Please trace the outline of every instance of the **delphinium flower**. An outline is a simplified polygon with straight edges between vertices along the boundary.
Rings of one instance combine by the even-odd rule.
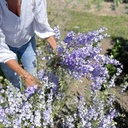
[[[109,59],[107,63],[106,61],[107,57],[103,56],[101,56],[101,51],[102,51],[101,47],[97,46],[99,45],[97,44],[105,38],[110,36],[105,33],[102,33],[107,29],[104,27],[98,30],[90,32],[86,34],[82,33],[77,33],[77,34],[72,31],[70,31],[67,35],[64,40],[64,42],[60,42],[59,46],[57,48],[58,53],[61,58],[60,62],[58,62],[62,68],[64,68],[66,72],[78,80],[82,78],[83,77],[87,76],[93,81],[92,85],[92,89],[96,90],[100,90],[102,86],[102,85],[106,83],[109,77],[107,67],[106,69],[105,64],[110,63],[111,63]],[[66,45],[63,44],[65,43]],[[99,82],[100,79],[100,84]],[[90,74],[90,78],[89,76]]]
[[[95,58],[95,62],[99,62],[97,63],[99,67],[100,65],[99,71],[97,71],[101,74],[96,76],[98,77],[91,76],[91,78],[95,81],[94,84],[98,82],[98,78],[99,79],[101,79],[101,81],[99,80],[101,82],[102,80],[102,82],[100,86],[101,86],[107,82],[108,80],[109,82],[108,83],[108,87],[110,87],[114,86],[115,82],[115,80],[119,74],[120,74],[122,70],[121,69],[121,64],[117,61],[114,59],[107,56],[101,55],[97,55]],[[108,64],[111,64],[115,66],[116,68],[117,66],[117,70],[116,74],[111,77],[109,76],[109,72],[106,66],[104,66]],[[93,75],[93,74],[94,73],[90,74]]]
[[[45,128],[50,127],[48,126],[53,127],[54,127],[54,123],[53,114],[54,110],[52,110],[57,108],[55,107],[60,107],[55,105],[54,107],[54,101],[59,102],[60,99],[62,102],[64,95],[63,96],[62,91],[58,86],[59,82],[57,77],[51,72],[52,73],[48,72],[48,74],[42,78],[41,79],[43,83],[42,89],[43,87],[44,89],[39,90],[38,93],[42,93],[42,96],[38,97],[40,98],[40,101],[37,101],[42,103],[39,105],[38,106],[44,105],[40,108],[43,108],[42,115],[42,126]]]
[[[115,124],[113,122],[113,118],[115,117],[114,112],[113,114],[109,114],[104,117],[99,124],[98,128],[107,128],[111,127],[112,128],[116,128]]]
[[[43,121],[44,119],[43,124],[44,127],[49,126],[53,126],[54,125],[52,115],[52,109],[53,95],[53,91],[51,87],[49,89],[49,93],[45,96],[47,96],[47,98],[44,111],[43,112]]]
[[[121,91],[119,92],[123,93],[127,90],[128,86],[128,84],[126,80],[125,82],[121,88]]]
[[[62,62],[59,63],[66,66],[66,68],[67,72],[76,79],[80,79],[80,78],[88,75],[88,74],[90,75],[90,79],[93,80],[95,87],[98,89],[101,89],[101,87],[106,81],[109,77],[108,71],[106,67],[105,66],[104,61],[102,61],[98,59],[97,54],[98,52],[93,49],[87,50],[87,48],[80,48],[76,50],[74,50],[70,53],[65,53],[62,57]],[[99,83],[99,79],[101,79],[101,83]],[[106,62],[109,63],[111,63],[110,61]],[[104,57],[104,60],[105,60],[106,57]],[[112,63],[113,64],[115,64],[116,63]],[[95,86],[100,86],[98,87]],[[92,52],[93,51],[95,52]]]
[[[96,113],[96,117],[94,113],[94,119],[98,120],[102,120],[102,119],[106,113],[104,101],[100,98],[96,97],[98,98],[93,99],[92,103],[91,108],[95,108],[97,115]],[[109,108],[108,107],[108,109],[109,109]]]
[[[5,98],[2,96],[0,96],[0,104],[4,103],[5,102]]]
[[[74,122],[74,118],[70,115],[66,116],[66,117],[63,122],[62,127],[65,128],[74,128],[75,126],[73,120]]]
[[[50,125],[50,119],[51,121],[50,117],[51,119],[51,114],[49,110],[50,109],[44,109],[43,114],[43,121],[44,119],[43,124],[44,128],[48,128],[46,127]]]
[[[5,127],[11,127],[14,123],[15,121],[15,125],[16,124],[15,120],[13,123],[13,119],[16,119],[16,113],[21,112],[20,109],[21,111],[20,107],[22,102],[21,94],[19,90],[19,89],[16,88],[16,90],[11,84],[9,87],[8,85],[7,88],[4,93],[4,97],[2,97],[6,99],[4,99],[4,103],[3,105],[1,104],[3,107],[4,112],[5,116],[3,122],[2,122]],[[10,116],[12,120],[9,119]],[[10,87],[11,86],[12,86],[12,88]],[[19,127],[19,124],[18,125]]]
[[[34,126],[42,127],[46,128],[44,127],[52,126],[53,124],[52,115],[51,117],[52,113],[52,104],[53,100],[52,97],[53,93],[52,91],[52,87],[48,80],[48,77],[44,77],[43,79],[42,77],[43,83],[43,87],[42,85],[41,89],[38,90],[36,94],[38,95],[37,101],[38,101],[35,106],[35,109],[38,109],[34,112],[33,123]],[[34,98],[30,97],[30,101],[33,102]],[[45,90],[48,90],[48,94],[46,93],[47,91]]]
[[[94,100],[94,103],[95,106],[94,107],[98,106],[96,107],[98,108],[97,111],[99,114],[98,120],[99,119],[100,120],[99,123],[98,128],[100,125],[101,128],[105,127],[103,128],[110,127],[115,128],[115,123],[114,118],[116,117],[117,113],[115,109],[113,104],[114,100],[113,101],[113,96],[108,97],[107,95],[108,99],[107,101],[102,100],[104,99],[98,98],[94,98],[93,102]],[[107,121],[108,119],[108,123]]]
[[[17,118],[18,119],[14,119],[13,122],[13,128],[20,128],[21,126],[21,120],[20,120]]]
[[[41,74],[42,70],[39,70],[38,74],[38,78],[43,82],[43,87],[47,88],[48,89],[52,90],[52,94],[53,92],[54,97],[56,100],[63,99],[64,95],[65,96],[61,88],[59,88],[59,78],[56,76],[55,76],[53,72],[46,72],[48,73],[45,72],[47,74],[44,74],[44,71],[43,69],[43,74],[42,72]],[[42,95],[45,96],[45,94]]]
[[[22,103],[22,95],[19,89],[14,87],[13,88],[13,84],[12,87],[7,86],[7,91],[6,89],[8,103],[10,110],[10,111],[12,114],[12,115],[16,113],[16,112],[20,112],[20,107]]]
[[[88,74],[89,72],[93,70],[93,67],[89,65],[88,66],[88,61],[85,61],[86,57],[87,59],[89,54],[86,52],[85,53],[86,49],[87,48],[80,48],[80,49],[72,51],[71,55],[70,53],[63,55],[63,57],[62,62],[60,62],[61,64],[66,66],[68,73],[74,77],[74,78],[79,79],[84,76]]]
[[[59,84],[59,77],[58,76],[54,76],[56,75],[52,72],[47,72],[48,81],[51,83],[54,83],[57,87]]]
[[[61,36],[59,28],[59,26],[56,26],[52,29],[54,29],[55,37],[55,38],[57,41],[60,40]]]
[[[24,117],[24,120],[27,120],[26,125],[26,126],[30,126],[30,123],[34,128],[34,126],[36,127],[40,127],[38,128],[42,127],[42,112],[45,108],[45,97],[44,88],[46,87],[42,86],[39,90],[35,91],[37,92],[32,95],[30,95],[29,100],[25,102],[23,103],[25,103],[22,108],[23,110],[22,117]],[[25,127],[25,124],[24,125]]]
[[[42,80],[44,77],[44,69],[42,69],[38,71],[37,75],[38,79]]]
[[[36,51],[37,56],[43,55],[42,54],[42,52],[40,46]]]
[[[33,123],[34,118],[33,120],[34,117],[33,116],[32,106],[31,103],[27,102],[26,101],[22,107],[22,110],[19,116],[22,121],[23,122],[27,121],[25,122],[27,123],[23,123],[23,127],[24,126],[27,126],[28,125],[27,122],[30,123]],[[29,121],[30,122],[28,122],[28,121]]]
[[[96,43],[96,44],[103,40],[105,38],[110,36],[105,33],[104,35],[103,33],[106,29],[107,28],[103,27],[98,30],[93,31],[86,34],[82,33],[80,33],[76,34],[75,32],[71,31],[67,34],[64,40],[65,44],[66,42],[67,44],[68,49],[70,47],[76,48],[79,47],[84,47],[90,45],[92,45]]]
[[[27,101],[26,102],[24,102],[24,99],[25,99],[23,93],[20,92],[20,90],[18,88],[15,88],[13,85],[9,85],[6,87],[7,89],[4,91],[4,97],[3,98],[6,98],[3,100],[4,101],[4,106],[3,106],[4,114],[5,114],[4,119],[2,123],[7,127],[14,127],[14,128],[18,128],[21,127],[23,122],[24,122],[24,124],[28,125],[27,123],[25,123],[25,120],[30,120],[30,119],[33,119],[31,118],[33,114],[33,112],[31,111],[32,106],[30,105],[30,103],[28,103]],[[30,88],[29,91],[27,90],[27,92],[26,93],[29,92],[29,95],[26,95],[29,96],[30,94],[33,94],[29,92],[31,90],[32,91]],[[27,97],[28,98],[28,97]],[[11,118],[10,118],[11,117]]]
[[[106,106],[113,106],[113,104],[115,101],[115,96],[114,95],[110,95],[108,98],[108,100],[106,104]]]
[[[79,126],[83,128],[83,127],[88,128],[93,128],[91,127],[100,128],[104,128],[102,127],[107,128],[111,127],[113,128],[115,127],[115,123],[113,119],[114,119],[116,113],[114,108],[113,110],[113,106],[109,100],[106,102],[100,97],[98,97],[98,93],[99,93],[98,91],[96,96],[94,93],[95,92],[91,92],[93,93],[93,97],[90,97],[91,102],[89,103],[91,104],[86,104],[85,101],[84,97],[79,97],[79,99],[77,109],[78,109],[77,118],[80,118],[79,122]],[[106,121],[108,120],[109,122]],[[107,107],[106,105],[107,103]]]
[[[1,90],[0,88],[1,93],[0,98],[1,96],[1,101],[0,105],[4,103],[6,104],[2,109],[2,106],[0,110],[1,116],[0,115],[1,122],[5,125],[3,126],[10,127],[18,128],[21,127],[31,127],[29,126],[38,127],[46,127],[53,126],[54,128],[53,116],[52,118],[53,108],[52,109],[53,102],[53,98],[55,98],[59,97],[60,91],[57,91],[58,89],[58,80],[54,75],[50,74],[49,73],[46,77],[40,73],[40,78],[42,81],[43,86],[38,90],[37,91],[37,87],[35,84],[33,87],[29,87],[24,90],[25,91],[20,92],[20,90],[16,88],[12,85],[8,85],[4,91],[3,87]],[[55,96],[58,95],[57,97]],[[61,99],[60,97],[59,100]],[[4,94],[4,98],[3,96]]]
[[[82,33],[77,33],[77,34],[72,31],[70,31],[67,35],[64,40],[59,42],[60,43],[57,48],[57,52],[60,58],[61,58],[58,63],[61,69],[62,68],[64,72],[77,80],[79,80],[83,77],[87,77],[92,82],[91,84],[91,88],[93,95],[96,95],[102,88],[103,85],[107,88],[114,86],[114,84],[117,74],[118,76],[121,72],[121,68],[117,68],[121,66],[119,62],[108,56],[100,54],[102,50],[99,44],[104,38],[109,37],[109,35],[105,33],[106,34],[102,34],[105,32],[106,28],[102,28],[98,30],[86,34]],[[90,127],[92,126],[91,121],[100,119],[105,118],[106,111],[104,110],[106,101],[103,100],[99,98],[97,102],[97,107],[95,107],[96,101],[91,102],[95,105],[90,105],[87,109],[86,105],[83,105],[85,107],[81,108],[81,106],[77,107],[81,109],[81,115],[79,115],[81,118],[81,122],[83,122],[83,126]],[[116,75],[113,76],[113,77],[109,75],[109,72],[106,66],[107,64],[111,64],[115,66],[117,69]],[[51,56],[49,60],[53,58]],[[56,68],[56,72],[59,69]],[[55,82],[55,84],[59,84],[57,83]],[[68,79],[70,79],[69,76]],[[100,107],[98,107],[99,104]],[[54,73],[53,76],[55,75]]]
[[[78,107],[77,105],[78,112],[78,116],[80,119],[79,125],[82,127],[85,127],[87,123],[86,119],[85,115],[86,117],[87,110],[86,106],[84,105],[86,105],[84,99],[84,97],[80,97]]]
[[[5,117],[4,121],[2,123],[6,128],[7,126],[7,128],[11,126],[11,123],[8,117]]]
[[[0,105],[0,122],[3,122],[4,118],[5,118],[5,114],[4,110]]]
[[[26,89],[25,89],[24,93],[26,97],[27,98],[28,98],[33,94],[35,93],[38,87],[39,86],[36,85],[29,87]]]
[[[58,71],[59,70],[59,75],[55,75],[52,71],[54,69],[46,70],[40,69],[37,76],[42,82],[42,86],[38,91],[36,85],[33,86],[26,89],[21,94],[20,90],[12,86],[7,86],[6,90],[0,88],[1,93],[0,96],[0,120],[4,125],[6,127],[12,127],[16,128],[21,127],[30,127],[32,128],[37,127],[41,128],[56,127],[53,125],[59,125],[55,122],[61,122],[64,128],[73,128],[77,126],[83,128],[101,127],[110,128],[108,127],[114,128],[114,123],[113,119],[115,115],[112,104],[113,104],[113,100],[107,94],[107,90],[105,97],[100,91],[103,85],[107,85],[107,88],[114,86],[114,82],[117,76],[121,73],[120,63],[112,58],[101,54],[102,49],[98,43],[108,36],[107,34],[103,34],[106,28],[102,28],[96,31],[90,32],[88,34],[80,33],[74,33],[73,31],[69,32],[64,40],[59,42],[60,43],[57,48],[57,52],[60,58],[58,63],[60,64],[60,68],[54,68]],[[64,103],[68,106],[67,107],[71,109],[71,113],[65,110],[66,114],[58,115],[58,118],[56,118],[57,114],[64,110],[66,108],[61,109],[61,104],[59,103],[65,102],[69,101],[64,101],[65,97],[65,91],[64,93],[61,84],[60,86],[61,81],[60,77],[68,78],[65,80],[70,81],[73,76],[76,80],[80,80],[81,78],[86,76],[91,82],[91,90],[89,100],[91,104],[86,104],[84,97],[80,97],[76,105],[72,104],[72,108],[68,103]],[[106,66],[107,64],[111,64],[117,67],[117,72],[114,76],[110,77],[109,72]],[[57,40],[61,39],[60,38],[59,31],[55,27],[57,35]],[[38,57],[42,55],[42,51],[37,51]],[[52,59],[53,55],[48,57],[48,60]],[[50,47],[48,53],[52,53]],[[62,71],[64,72],[60,72],[61,67]],[[58,113],[54,110],[58,110]],[[65,71],[66,73],[67,76],[65,76]],[[44,58],[47,59],[47,57]]]
[[[80,98],[79,100],[79,104],[77,108],[78,108],[78,118],[80,118],[79,126],[80,125],[82,127],[89,128],[93,127],[93,122],[95,122],[95,120],[98,124],[98,119],[100,114],[97,110],[96,106],[90,106],[92,105],[89,106],[85,104],[85,99],[84,98]]]
[[[41,127],[41,117],[42,119],[41,115],[41,111],[39,110],[35,110],[34,114],[35,113],[34,123],[36,127]]]
[[[80,78],[88,75],[89,73],[90,77],[89,78],[93,81],[92,86],[93,88],[91,89],[100,90],[102,86],[102,85],[106,83],[109,78],[109,75],[107,67],[104,65],[108,64],[112,64],[116,66],[120,66],[119,62],[107,56],[103,55],[101,55],[101,46],[100,48],[97,44],[103,39],[109,36],[106,35],[108,34],[102,35],[101,33],[106,29],[104,28],[103,28],[98,31],[89,32],[87,35],[80,33],[77,35],[76,36],[74,32],[69,32],[66,37],[64,41],[66,44],[67,42],[67,46],[65,49],[63,54],[59,54],[62,58],[62,62],[61,60],[60,65],[64,65],[67,72],[76,79],[80,79]],[[117,68],[117,74],[120,74],[120,68]],[[61,47],[58,47],[58,52],[60,48]],[[113,78],[114,80],[116,79],[114,78]],[[99,82],[100,79],[100,84]],[[94,45],[95,44],[97,45]]]

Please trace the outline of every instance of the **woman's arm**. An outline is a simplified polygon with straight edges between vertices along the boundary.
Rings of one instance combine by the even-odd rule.
[[[49,44],[50,44],[54,51],[56,49],[57,45],[57,43],[54,37],[55,36],[51,36],[47,38],[46,39]]]
[[[39,80],[33,76],[25,70],[18,64],[16,60],[12,59],[13,60],[10,60],[6,62],[7,66],[11,68],[13,70],[20,76],[22,76],[20,77],[24,80],[27,87],[30,86],[32,86],[36,84],[39,86]]]

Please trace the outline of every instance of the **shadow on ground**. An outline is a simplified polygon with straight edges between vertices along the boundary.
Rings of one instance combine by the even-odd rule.
[[[117,123],[116,128],[128,128],[128,112],[125,111],[127,110],[122,109],[121,105],[117,102],[115,102],[115,106],[118,111],[120,112],[121,116],[118,116],[118,117],[114,119]],[[124,116],[124,114],[125,114],[125,115]]]
[[[114,91],[117,93],[115,94],[116,98],[115,107],[117,111],[119,111],[121,115],[116,118],[115,119],[116,123],[117,121],[117,128],[128,128],[128,86],[126,89],[124,93],[123,94],[119,93],[121,92],[121,87],[120,85],[127,82],[128,84],[128,75],[127,77],[128,73],[128,40],[125,39],[121,37],[115,37],[117,38],[113,38],[111,42],[111,46],[112,46],[111,48],[106,50],[106,54],[109,55],[113,55],[116,60],[120,60],[119,61],[123,66],[123,70],[120,76],[117,78],[116,83],[117,89],[116,87]]]

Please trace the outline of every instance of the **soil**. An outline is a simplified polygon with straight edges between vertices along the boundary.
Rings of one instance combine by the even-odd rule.
[[[82,1],[81,3],[77,3],[77,5],[75,8],[74,5],[76,3],[72,3],[67,6],[67,8],[77,11],[88,12],[96,15],[111,16],[116,16],[123,15],[128,16],[125,12],[126,12],[126,7],[128,7],[128,5],[123,3],[121,3],[117,6],[115,10],[112,9],[113,3],[111,2],[103,2],[99,10],[97,9],[96,5],[91,5],[91,7],[89,8],[86,7],[84,3],[83,5]]]

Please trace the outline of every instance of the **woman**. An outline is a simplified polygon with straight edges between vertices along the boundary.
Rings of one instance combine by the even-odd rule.
[[[22,84],[20,78],[22,78],[25,82],[27,87],[28,86],[32,86],[37,83],[38,79],[36,79],[36,72],[37,66],[35,50],[36,45],[35,44],[35,39],[34,34],[41,38],[46,39],[53,49],[54,50],[56,49],[57,45],[56,40],[55,42],[53,30],[50,26],[48,22],[46,8],[46,0],[0,0],[0,62],[1,68],[4,73],[4,74],[9,81],[16,87],[20,88]],[[17,59],[20,59],[24,68],[24,70],[18,63]]]

